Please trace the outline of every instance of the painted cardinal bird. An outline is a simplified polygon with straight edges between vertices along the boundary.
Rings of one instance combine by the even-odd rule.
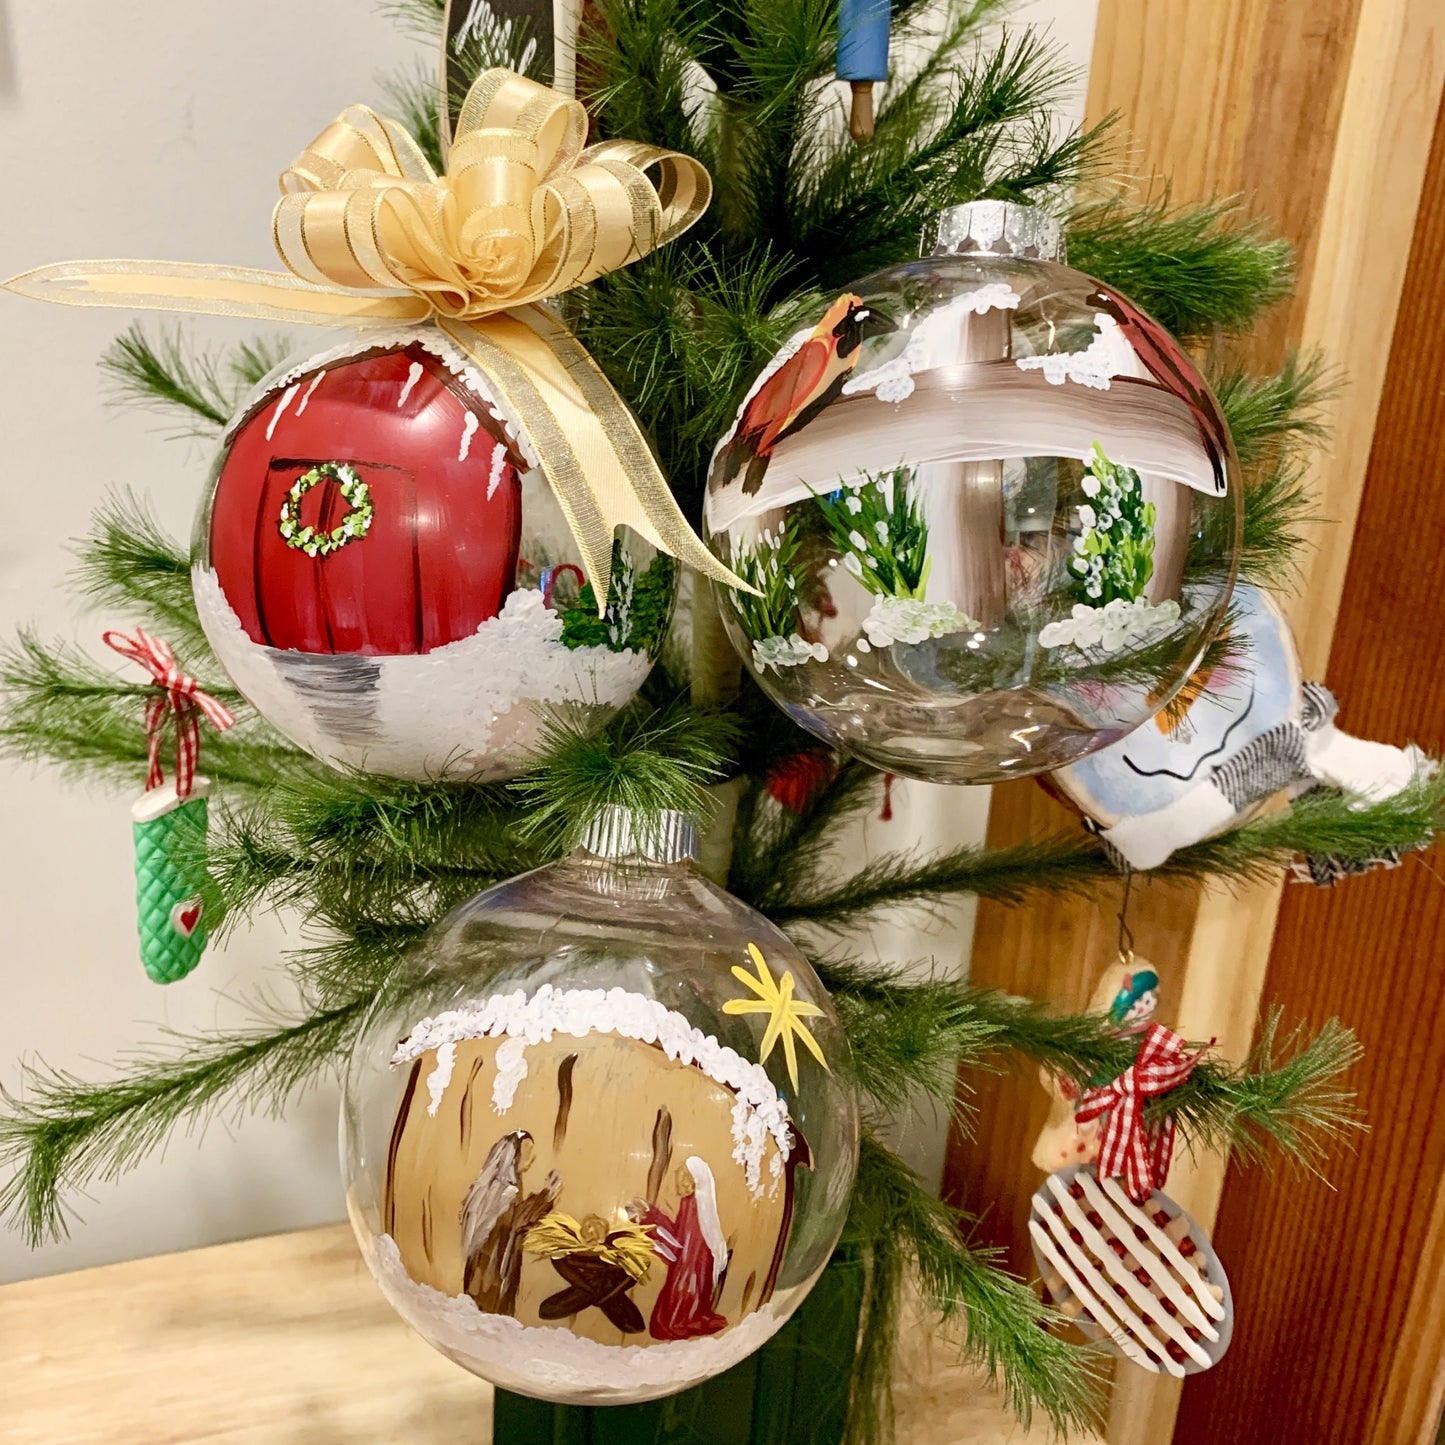
[[[1162,326],[1118,295],[1101,289],[1089,297],[1088,304],[1113,317],[1150,375],[1167,390],[1181,399],[1194,417],[1213,472],[1216,495],[1223,495],[1226,490],[1226,461],[1230,444],[1227,426],[1217,405],[1204,383],[1195,364]]]
[[[865,338],[895,329],[893,323],[868,306],[855,294],[844,294],[835,300],[806,341],[749,399],[737,424],[718,457],[720,485],[725,485],[745,469],[743,490],[752,495],[761,484],[774,447],[784,437],[800,428],[837,396],[858,359]]]

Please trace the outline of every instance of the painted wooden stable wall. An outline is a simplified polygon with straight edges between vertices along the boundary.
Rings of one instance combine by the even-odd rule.
[[[1179,200],[1238,193],[1297,245],[1300,288],[1246,347],[1254,364],[1272,366],[1294,345],[1322,346],[1351,378],[1333,406],[1334,440],[1312,476],[1327,517],[1290,608],[1307,676],[1323,676],[1344,696],[1343,726],[1390,741],[1438,744],[1440,698],[1421,690],[1439,663],[1438,604],[1414,600],[1402,579],[1416,573],[1426,598],[1441,549],[1427,530],[1432,502],[1429,427],[1441,384],[1412,318],[1441,315],[1426,299],[1433,206],[1421,206],[1445,67],[1445,6],[1431,0],[1104,0],[1090,76],[1090,118],[1122,109],[1130,142],[1127,168],[1141,179],[1167,175]],[[1438,1415],[1433,1369],[1445,1352],[1429,1267],[1442,1143],[1417,1126],[1434,1099],[1385,1137],[1406,1146],[1394,1175],[1335,1161],[1357,1187],[1345,1194],[1309,1193],[1290,1175],[1232,1172],[1219,1235],[1243,1310],[1255,1312],[1225,1365],[1188,1388],[1177,1440],[1227,1445],[1261,1439],[1383,1445],[1431,1438]],[[1439,888],[1418,859],[1394,876],[1357,880],[1331,897],[1291,890],[1281,910],[1282,882],[1245,891],[1136,885],[1130,916],[1140,951],[1164,978],[1161,1014],[1194,1038],[1216,1036],[1229,1057],[1249,1048],[1262,995],[1315,1022],[1336,1010],[1360,1026],[1372,1051],[1354,1079],[1369,1104],[1389,1110],[1440,1074],[1428,1040],[1402,1047],[1404,1021],[1430,997],[1432,908],[1415,889]],[[1021,909],[980,906],[972,967],[974,980],[1081,1008],[1117,947],[1117,891],[1093,904],[1045,899]],[[951,1197],[984,1219],[982,1237],[1007,1247],[1020,1272],[1032,1273],[1023,1224],[1038,1177],[1026,1160],[1047,1101],[1033,1076],[965,1079],[982,1122],[976,1141],[953,1140],[946,1182]],[[1180,1388],[1135,1370],[1118,1371],[1108,1430],[1115,1445],[1159,1445],[1173,1437]],[[991,845],[1077,824],[1033,784],[996,788],[988,833]],[[1398,968],[1421,989],[1389,988],[1374,951],[1376,996],[1360,980],[1360,939],[1383,938],[1406,902],[1419,929]],[[1420,1287],[1368,1316],[1345,1305],[1353,1291],[1388,1293],[1380,1267],[1417,1246],[1428,1250]],[[1218,1209],[1224,1166],[1208,1159],[1176,1164],[1169,1190],[1206,1222]],[[1399,640],[1397,677],[1364,629]],[[1408,651],[1410,607],[1424,607],[1424,640]],[[1406,1320],[1425,1342],[1413,1357],[1397,1345]],[[1401,579],[1382,593],[1371,589],[1380,576]],[[1350,550],[1358,513],[1362,526],[1355,561]],[[1342,1359],[1371,1361],[1342,1373]]]

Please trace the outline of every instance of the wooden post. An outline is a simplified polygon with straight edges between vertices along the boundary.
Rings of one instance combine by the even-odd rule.
[[[1103,0],[1097,28],[1088,109],[1091,120],[1119,108],[1133,142],[1129,168],[1138,175],[1166,177],[1177,201],[1240,193],[1294,243],[1300,258],[1300,288],[1251,342],[1246,355],[1258,367],[1276,366],[1292,345],[1319,346],[1350,378],[1331,408],[1333,442],[1312,473],[1321,512],[1332,519],[1307,560],[1298,595],[1287,602],[1307,677],[1322,675],[1341,595],[1445,67],[1445,10],[1430,0]],[[1282,888],[1277,883],[1243,891],[1136,885],[1131,915],[1139,954],[1159,967],[1163,983],[1160,1015],[1194,1038],[1217,1036],[1226,1055],[1240,1058],[1251,1043]],[[1115,952],[1117,893],[1091,905],[1047,899],[1020,910],[981,904],[972,960],[973,980],[1080,1008]],[[1038,1177],[1026,1157],[1047,1103],[1034,1078],[968,1079],[980,1122],[976,1141],[953,1140],[944,1186],[951,1197],[986,1219],[985,1234],[1008,1248],[1016,1268],[1032,1272],[1023,1224]],[[1179,1388],[1137,1370],[1119,1370],[1108,1434],[1113,1445],[1158,1445],[1172,1437]],[[1027,782],[995,788],[987,842],[996,847],[1078,822]],[[1207,1225],[1214,1219],[1224,1175],[1219,1160],[1179,1161],[1169,1191]]]
[[[1264,1416],[1274,1445],[1303,1445],[1326,1438],[1341,1445],[1424,1445],[1435,1440],[1445,1382],[1445,1126],[1437,1096],[1445,1067],[1445,995],[1440,986],[1440,952],[1445,939],[1445,888],[1434,866],[1412,857],[1400,867],[1327,891],[1291,887],[1282,901],[1264,988],[1294,1016],[1315,1019],[1337,1012],[1357,1030],[1366,1053],[1350,1077],[1370,1124],[1369,1136],[1330,1151],[1323,1179],[1230,1168],[1215,1237],[1254,1303],[1238,1323],[1232,1355],[1211,1375],[1186,1384],[1176,1438],[1180,1445],[1234,1445],[1254,1438]],[[1338,597],[1326,680],[1341,694],[1348,729],[1395,742],[1414,740],[1435,755],[1445,746],[1445,634],[1440,621],[1440,595],[1445,586],[1445,501],[1438,468],[1445,402],[1438,371],[1424,363],[1445,324],[1445,110],[1440,110],[1342,595]]]

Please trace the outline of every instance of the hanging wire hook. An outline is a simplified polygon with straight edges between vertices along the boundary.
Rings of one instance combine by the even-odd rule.
[[[1128,965],[1132,965],[1134,956],[1134,935],[1127,922],[1127,915],[1132,885],[1133,869],[1126,865],[1121,903],[1117,916],[1119,928],[1119,953],[1122,960]]]

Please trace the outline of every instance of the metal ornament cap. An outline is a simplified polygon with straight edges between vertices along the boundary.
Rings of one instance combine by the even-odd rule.
[[[980,255],[1022,257],[1064,263],[1065,247],[1063,228],[1058,218],[1041,207],[994,200],[979,200],[953,206],[944,210],[924,228],[920,255]]]
[[[698,841],[696,829],[690,817],[682,812],[665,810],[651,818],[622,805],[610,804],[601,809],[589,822],[579,845],[583,850],[597,857],[615,861],[630,859],[665,864],[698,858]]]

